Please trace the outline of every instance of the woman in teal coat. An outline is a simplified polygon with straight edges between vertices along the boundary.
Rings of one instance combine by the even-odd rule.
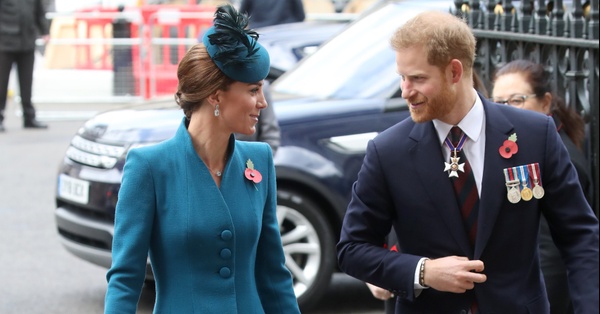
[[[179,85],[175,98],[185,115],[175,136],[159,144],[131,150],[127,156],[115,217],[115,230],[112,252],[113,264],[107,275],[108,285],[105,303],[105,313],[135,313],[145,276],[147,255],[149,255],[156,283],[155,313],[299,313],[290,273],[286,267],[276,214],[276,181],[271,149],[267,143],[237,141],[232,133],[253,134],[261,110],[267,106],[262,90],[263,80],[268,73],[269,57],[266,51],[257,41],[258,34],[246,29],[247,16],[239,15],[230,5],[217,9],[214,25],[206,33],[201,43],[191,48],[181,61],[178,70]]]

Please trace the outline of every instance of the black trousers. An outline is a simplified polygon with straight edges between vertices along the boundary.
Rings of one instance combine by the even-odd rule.
[[[32,93],[33,74],[35,55],[35,50],[29,51],[20,51],[16,52],[0,51],[0,122],[4,121],[4,113],[6,106],[8,90],[8,86],[10,74],[13,64],[16,64],[18,76],[22,109],[23,109],[23,117],[26,122],[35,119],[35,109],[31,101]]]

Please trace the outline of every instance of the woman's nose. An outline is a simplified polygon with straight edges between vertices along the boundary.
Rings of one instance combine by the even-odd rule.
[[[267,107],[268,105],[268,104],[265,97],[263,93],[261,93],[261,97],[258,98],[258,102],[257,104],[260,109],[263,109]]]

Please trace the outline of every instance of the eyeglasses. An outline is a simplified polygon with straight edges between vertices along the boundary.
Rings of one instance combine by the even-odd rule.
[[[527,95],[512,95],[510,98],[506,99],[496,99],[498,98],[490,99],[494,102],[501,104],[510,105],[516,107],[522,107],[523,105],[527,99],[532,97],[536,97],[536,94],[529,94]]]

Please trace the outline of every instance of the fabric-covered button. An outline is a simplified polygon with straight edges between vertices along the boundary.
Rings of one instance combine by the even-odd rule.
[[[232,254],[231,250],[230,250],[226,248],[221,250],[220,255],[223,259],[228,259],[230,258]]]
[[[230,240],[232,237],[232,232],[229,230],[223,230],[221,234],[221,238],[224,240]]]
[[[224,267],[220,269],[219,273],[221,277],[225,278],[229,278],[231,274],[231,270],[227,267]]]

